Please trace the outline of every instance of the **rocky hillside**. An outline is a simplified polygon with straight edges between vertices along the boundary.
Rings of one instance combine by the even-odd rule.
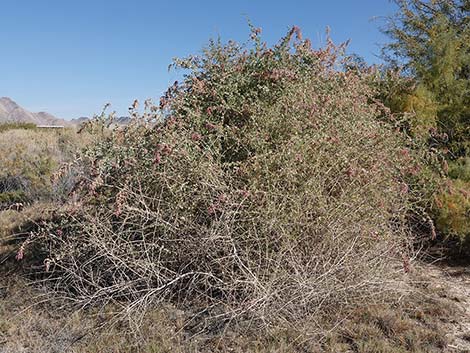
[[[57,118],[49,113],[43,112],[34,113],[27,110],[23,108],[11,99],[7,97],[0,97],[0,123],[10,122],[21,123],[31,123],[39,125],[69,125],[70,123],[62,119]]]

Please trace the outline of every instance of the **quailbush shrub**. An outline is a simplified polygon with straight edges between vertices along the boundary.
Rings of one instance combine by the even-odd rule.
[[[166,300],[221,310],[224,315],[249,314],[266,322],[289,322],[317,314],[326,308],[352,305],[365,300],[384,300],[382,293],[398,290],[394,283],[398,271],[409,270],[409,234],[406,220],[412,186],[405,181],[419,166],[403,135],[381,121],[388,111],[374,99],[377,93],[370,83],[370,73],[340,70],[344,47],[328,43],[323,49],[313,49],[308,39],[303,41],[299,28],[294,28],[272,49],[260,41],[259,30],[252,28],[252,41],[246,44],[211,42],[201,55],[175,61],[175,66],[186,70],[183,82],[173,84],[157,105],[147,102],[143,115],[132,109],[132,123],[115,129],[94,129],[103,132],[102,139],[87,148],[70,171],[77,179],[71,195],[73,201],[57,219],[33,237],[48,253],[45,264],[57,289],[85,303],[103,303],[120,300],[132,303],[130,307]],[[103,118],[95,123],[103,127]]]

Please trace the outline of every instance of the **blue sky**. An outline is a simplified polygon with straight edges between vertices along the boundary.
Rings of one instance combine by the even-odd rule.
[[[382,22],[372,18],[393,14],[395,7],[389,0],[339,0],[315,1],[239,0],[227,1],[203,0],[197,1],[101,0],[0,0],[0,96],[8,96],[30,111],[46,111],[66,119],[97,114],[105,103],[110,102],[119,115],[126,115],[128,106],[135,99],[158,98],[168,85],[178,78],[178,73],[167,71],[173,57],[182,57],[199,51],[209,38],[219,36],[225,41],[230,39],[245,41],[249,34],[246,17],[263,30],[263,38],[273,44],[293,25],[300,26],[305,37],[309,37],[317,47],[323,41],[326,26],[330,26],[332,39],[337,43],[351,38],[350,51],[363,56],[369,63],[381,61],[374,55],[379,53],[379,44],[388,41],[377,29]]]

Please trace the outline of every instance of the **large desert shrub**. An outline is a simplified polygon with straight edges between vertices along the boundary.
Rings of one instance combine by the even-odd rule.
[[[56,289],[81,302],[100,303],[118,300],[132,303],[131,309],[143,303],[171,300],[178,303],[214,307],[225,315],[251,314],[267,323],[275,321],[287,322],[317,314],[330,307],[353,305],[366,299],[371,302],[384,299],[381,293],[398,290],[394,283],[396,272],[409,269],[406,217],[411,186],[404,182],[417,166],[401,135],[379,120],[385,113],[381,105],[374,103],[375,92],[371,87],[366,73],[339,71],[344,48],[329,43],[325,48],[315,50],[295,27],[275,47],[269,48],[259,40],[259,30],[253,29],[252,42],[245,44],[211,42],[202,55],[176,61],[176,66],[187,70],[183,82],[174,84],[161,99],[159,107],[147,102],[145,112],[132,111],[133,119],[128,126],[110,130],[102,129],[102,140],[88,148],[70,171],[80,176],[72,194],[74,200],[61,215],[33,237],[48,254],[45,263]]]

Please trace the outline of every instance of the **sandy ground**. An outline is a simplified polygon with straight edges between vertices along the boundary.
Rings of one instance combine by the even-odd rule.
[[[449,345],[449,351],[462,352],[470,352],[470,266],[459,266],[420,264],[418,268],[424,276],[434,288],[440,291],[445,300],[452,302],[461,309],[459,315],[452,321],[446,324],[448,331],[447,335],[451,343]]]

